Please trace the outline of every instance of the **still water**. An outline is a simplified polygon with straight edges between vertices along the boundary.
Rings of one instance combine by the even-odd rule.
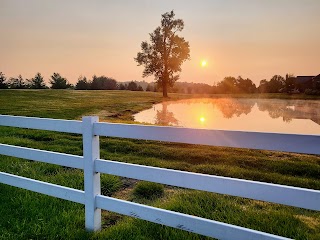
[[[271,99],[242,99],[220,98],[219,99],[205,98],[201,99],[191,99],[175,101],[169,101],[154,105],[151,109],[146,110],[134,115],[135,121],[142,123],[147,123],[170,126],[178,126],[192,128],[201,128],[212,129],[266,132],[285,133],[320,135],[320,101],[316,100],[293,100]]]

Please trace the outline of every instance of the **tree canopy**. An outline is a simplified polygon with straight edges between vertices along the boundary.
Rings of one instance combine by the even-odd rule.
[[[190,58],[190,52],[189,43],[184,38],[177,35],[177,32],[181,32],[184,27],[184,23],[182,19],[175,19],[175,15],[173,11],[162,14],[161,25],[154,30],[150,35],[150,43],[144,40],[141,44],[141,52],[138,52],[135,60],[138,64],[138,66],[142,65],[144,66],[143,77],[154,75],[156,83],[163,88],[163,96],[167,98],[168,86],[172,86],[179,78],[179,73],[181,70],[182,63]]]
[[[128,90],[133,91],[137,91],[138,90],[138,86],[136,82],[132,81],[128,84],[127,89]]]
[[[71,88],[72,86],[67,80],[67,79],[63,77],[58,73],[53,73],[52,77],[51,75],[50,85],[51,83],[51,88],[54,89],[64,89]]]
[[[30,84],[30,88],[33,89],[43,89],[47,88],[45,83],[44,80],[43,76],[38,72],[33,78],[29,80]]]
[[[91,89],[91,82],[87,80],[88,79],[84,76],[85,77],[81,76],[78,78],[78,82],[76,84],[75,89],[78,90],[87,90]]]
[[[0,89],[4,89],[8,88],[7,84],[6,83],[6,78],[4,73],[0,72]]]
[[[117,88],[117,83],[115,79],[109,77],[101,76],[99,77],[93,76],[93,79],[91,83],[91,89],[94,90],[116,90]]]
[[[24,80],[21,74],[16,78],[12,77],[9,80],[8,84],[11,90],[12,89],[25,89],[29,88],[29,87],[28,83]]]
[[[214,87],[214,92],[217,93],[253,93],[256,91],[256,87],[254,83],[249,78],[245,79],[240,76],[237,78],[230,76],[229,77],[225,77],[221,82],[218,82],[217,86]]]
[[[263,80],[260,81],[259,92],[264,93],[276,93],[283,92],[285,89],[285,80],[282,76],[278,75],[274,75],[270,80],[271,81]]]

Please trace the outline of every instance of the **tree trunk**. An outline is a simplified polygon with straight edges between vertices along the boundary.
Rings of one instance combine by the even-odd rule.
[[[167,90],[167,83],[165,80],[163,83],[163,97],[168,97]]]
[[[162,83],[163,93],[163,97],[167,98],[168,96],[168,87],[169,77],[167,65],[165,63],[164,75],[163,73]]]

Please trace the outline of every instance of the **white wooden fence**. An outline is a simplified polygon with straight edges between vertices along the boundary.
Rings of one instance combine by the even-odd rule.
[[[84,170],[84,191],[48,183],[6,173],[0,171],[0,183],[2,183],[59,198],[80,203],[85,205],[85,225],[87,230],[94,231],[101,229],[101,209],[107,210],[164,225],[220,239],[288,239],[282,237],[237,226],[189,215],[148,206],[101,195],[100,180],[100,173],[109,174],[181,187],[260,200],[319,211],[320,207],[320,191],[316,190],[218,176],[201,174],[132,164],[100,159],[99,136],[141,139],[196,144],[282,151],[311,154],[320,154],[320,135],[301,135],[266,133],[177,128],[173,127],[166,127],[105,123],[98,122],[98,117],[83,117],[82,121],[49,119],[0,115],[0,125],[81,134],[83,135],[83,156],[79,156],[15,146],[0,144],[0,154],[37,161],[55,164]]]

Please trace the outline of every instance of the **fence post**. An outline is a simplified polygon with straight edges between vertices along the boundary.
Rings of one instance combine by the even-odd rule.
[[[96,195],[100,195],[101,191],[100,180],[100,173],[94,172],[94,163],[96,159],[100,158],[99,136],[93,136],[93,123],[98,122],[99,118],[95,116],[82,117],[83,125],[83,145],[84,167],[84,179],[85,201],[85,226],[88,231],[96,231],[101,229],[101,209],[96,207],[95,198]]]

